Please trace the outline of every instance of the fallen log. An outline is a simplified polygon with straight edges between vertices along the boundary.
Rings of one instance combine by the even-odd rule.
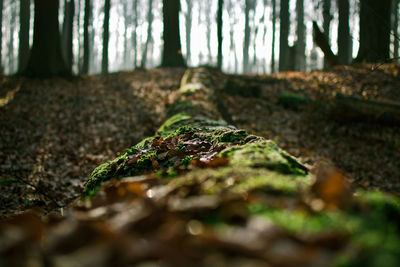
[[[333,118],[342,121],[356,121],[374,123],[378,123],[390,125],[400,125],[400,103],[387,101],[364,99],[357,96],[338,94],[328,105],[329,114]]]

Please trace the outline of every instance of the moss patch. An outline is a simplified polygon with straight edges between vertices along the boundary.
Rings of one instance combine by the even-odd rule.
[[[307,169],[302,165],[293,157],[281,149],[272,141],[264,140],[265,141],[247,144],[240,146],[229,147],[221,152],[220,155],[222,156],[231,158],[231,165],[239,165],[253,167],[267,168],[279,171],[286,174],[304,175],[307,174]]]

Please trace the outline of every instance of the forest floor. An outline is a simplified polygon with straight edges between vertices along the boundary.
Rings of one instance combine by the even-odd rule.
[[[90,173],[96,166],[112,159],[145,137],[153,135],[164,119],[178,88],[184,69],[154,69],[117,73],[104,76],[100,75],[86,76],[69,79],[59,78],[44,80],[10,77],[0,77],[0,206],[0,218],[35,207],[40,207],[47,211],[56,210],[69,204],[79,196]],[[321,161],[329,161],[342,170],[355,187],[380,190],[400,195],[400,127],[359,122],[345,123],[331,120],[323,114],[305,106],[283,107],[278,98],[284,93],[301,95],[314,100],[328,100],[340,93],[355,95],[368,99],[400,101],[400,65],[391,64],[376,67],[367,65],[340,67],[324,71],[278,73],[273,75],[221,75],[221,80],[227,80],[233,91],[225,90],[220,96],[223,112],[228,122],[251,133],[271,139],[309,167]]]
[[[148,266],[400,266],[400,212],[399,199],[388,194],[370,191],[379,190],[400,196],[400,127],[366,122],[347,121],[347,116],[333,116],[328,107],[337,94],[353,95],[367,99],[400,102],[400,65],[389,64],[377,67],[366,65],[339,67],[324,71],[278,73],[273,75],[226,75],[203,68],[184,73],[184,69],[137,70],[112,74],[43,80],[12,77],[0,77],[0,266],[11,266]],[[126,179],[107,181],[95,195],[96,186],[86,186],[89,197],[79,198],[92,169],[124,153],[122,157],[110,164],[102,165],[90,178],[103,179],[122,176]],[[300,160],[300,164],[265,138],[271,139]],[[221,116],[229,124],[266,138],[249,135],[218,120]],[[142,139],[153,135],[163,123],[159,135],[133,148]],[[184,83],[179,91],[181,77]]]

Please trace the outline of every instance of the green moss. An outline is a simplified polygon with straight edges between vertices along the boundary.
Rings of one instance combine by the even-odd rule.
[[[220,142],[233,143],[239,142],[245,139],[248,135],[246,131],[242,130],[232,130],[224,133],[219,136],[218,139]]]
[[[236,146],[230,147],[222,151],[220,154],[222,156],[231,158],[231,165],[241,165],[255,167],[267,168],[281,172],[287,174],[304,175],[307,173],[307,169],[302,165],[293,157],[284,151],[279,148],[273,141],[265,141],[247,144],[240,146]]]
[[[185,113],[178,113],[171,117],[163,123],[163,124],[157,131],[157,133],[161,135],[162,134],[166,132],[176,130],[181,125],[192,118],[191,116]]]
[[[309,103],[309,99],[301,95],[295,94],[285,93],[283,93],[279,95],[279,104],[280,104],[286,108],[295,110],[299,110],[300,107],[305,105]]]

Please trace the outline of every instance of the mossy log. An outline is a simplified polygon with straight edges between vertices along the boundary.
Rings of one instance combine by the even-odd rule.
[[[129,149],[124,154],[113,160],[100,166],[93,171],[90,178],[85,187],[85,193],[91,195],[95,193],[102,182],[112,179],[155,172],[167,173],[171,169],[183,169],[191,162],[201,161],[206,163],[222,157],[231,158],[231,164],[244,167],[257,166],[287,174],[298,175],[306,175],[308,170],[293,157],[281,149],[274,143],[261,137],[250,135],[245,130],[240,130],[224,121],[218,109],[216,88],[214,82],[212,72],[206,68],[190,69],[184,74],[179,91],[179,95],[168,114],[169,117],[153,136],[145,139],[140,143]]]
[[[329,107],[329,112],[332,117],[338,120],[345,121],[358,121],[365,122],[380,123],[390,125],[400,125],[400,103],[386,101],[376,100],[368,100],[355,96],[339,94],[330,102]]]
[[[97,196],[88,201],[106,203],[112,200],[107,209],[88,206],[94,216],[103,210],[116,215],[107,221],[116,232],[128,230],[139,240],[149,240],[150,232],[156,231],[157,248],[167,248],[172,252],[181,252],[183,248],[192,253],[181,253],[177,259],[159,249],[150,251],[138,246],[135,260],[148,258],[167,264],[185,266],[221,265],[208,262],[210,255],[218,255],[217,263],[224,262],[223,267],[237,264],[236,259],[242,259],[257,266],[400,266],[400,261],[400,214],[399,199],[382,193],[357,191],[355,195],[347,185],[342,174],[329,168],[323,168],[313,177],[299,161],[281,149],[273,142],[238,129],[222,120],[217,103],[213,72],[205,68],[189,69],[183,77],[179,96],[170,111],[170,116],[154,135],[145,139],[114,160],[100,166],[93,171],[85,189],[86,196]],[[116,197],[129,200],[129,211],[121,210],[120,205],[113,205]],[[96,194],[102,183],[101,194]]]

